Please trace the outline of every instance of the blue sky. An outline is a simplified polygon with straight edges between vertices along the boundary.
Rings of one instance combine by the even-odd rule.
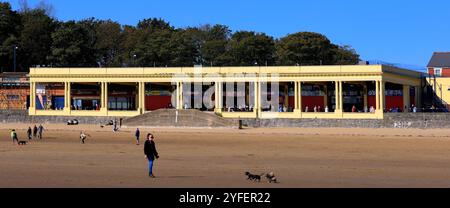
[[[450,51],[450,1],[446,0],[295,0],[279,0],[275,1],[259,0],[232,0],[224,1],[202,0],[180,1],[145,0],[47,0],[54,8],[54,16],[61,20],[78,20],[90,17],[115,20],[123,24],[135,25],[140,19],[152,17],[161,17],[177,27],[196,26],[207,23],[228,25],[233,31],[240,30],[251,30],[268,34],[278,38],[290,33],[301,31],[312,31],[324,34],[335,43],[352,45],[364,60],[381,60],[386,62],[425,66],[434,51]],[[14,9],[19,9],[18,0],[10,0]],[[40,0],[29,0],[29,5],[34,7]]]

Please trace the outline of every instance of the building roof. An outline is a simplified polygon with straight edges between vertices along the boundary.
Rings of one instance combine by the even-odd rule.
[[[0,84],[3,85],[6,83],[7,84],[13,84],[11,83],[18,84],[28,84],[29,82],[29,77],[28,73],[24,72],[2,72],[4,73],[0,73]]]
[[[427,66],[428,67],[450,67],[450,52],[435,52],[432,57],[430,61]]]
[[[29,74],[26,72],[2,72],[1,74],[0,72],[0,76],[5,76],[3,77],[10,76],[26,76]]]

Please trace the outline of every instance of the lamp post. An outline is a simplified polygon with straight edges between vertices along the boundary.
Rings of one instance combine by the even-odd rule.
[[[14,64],[13,69],[14,67],[14,72],[16,72],[16,50],[19,48],[15,45],[14,44],[13,50],[13,54]]]
[[[135,53],[133,56],[134,67],[136,67],[136,61],[137,55]]]

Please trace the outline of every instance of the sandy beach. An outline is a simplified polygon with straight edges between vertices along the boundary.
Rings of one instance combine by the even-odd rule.
[[[156,161],[154,170],[157,178],[152,179],[147,176],[147,164],[143,152],[143,145],[135,145],[134,128],[122,128],[120,132],[113,133],[110,127],[103,128],[93,125],[68,126],[64,125],[45,125],[44,140],[33,140],[26,146],[14,146],[9,136],[9,129],[16,128],[20,140],[26,140],[26,129],[29,124],[1,124],[0,129],[0,187],[141,187],[145,188],[160,187],[262,187],[277,188],[294,187],[298,188],[311,187],[450,187],[450,129],[365,129],[323,128],[301,129],[297,128],[257,129],[203,129],[197,128],[185,129],[167,128],[141,129],[142,134],[149,132],[154,133],[160,159]],[[269,184],[264,180],[260,183],[248,181],[244,175],[245,170],[256,173],[274,172],[279,180],[279,184]],[[85,129],[90,136],[84,145],[79,142],[79,132]]]

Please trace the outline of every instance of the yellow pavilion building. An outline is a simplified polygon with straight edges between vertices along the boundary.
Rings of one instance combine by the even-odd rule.
[[[213,113],[226,118],[300,118],[353,119],[382,119],[385,111],[407,112],[414,106],[420,107],[421,87],[421,72],[382,65],[344,65],[337,66],[233,67],[131,68],[30,68],[30,97],[36,99],[30,99],[29,115],[48,116],[116,116],[127,117],[136,116],[162,108],[189,109],[196,109]],[[195,97],[213,101],[212,106],[196,102]],[[268,106],[262,101],[269,100],[280,105],[276,108],[272,104]],[[274,99],[274,88],[279,96]]]

